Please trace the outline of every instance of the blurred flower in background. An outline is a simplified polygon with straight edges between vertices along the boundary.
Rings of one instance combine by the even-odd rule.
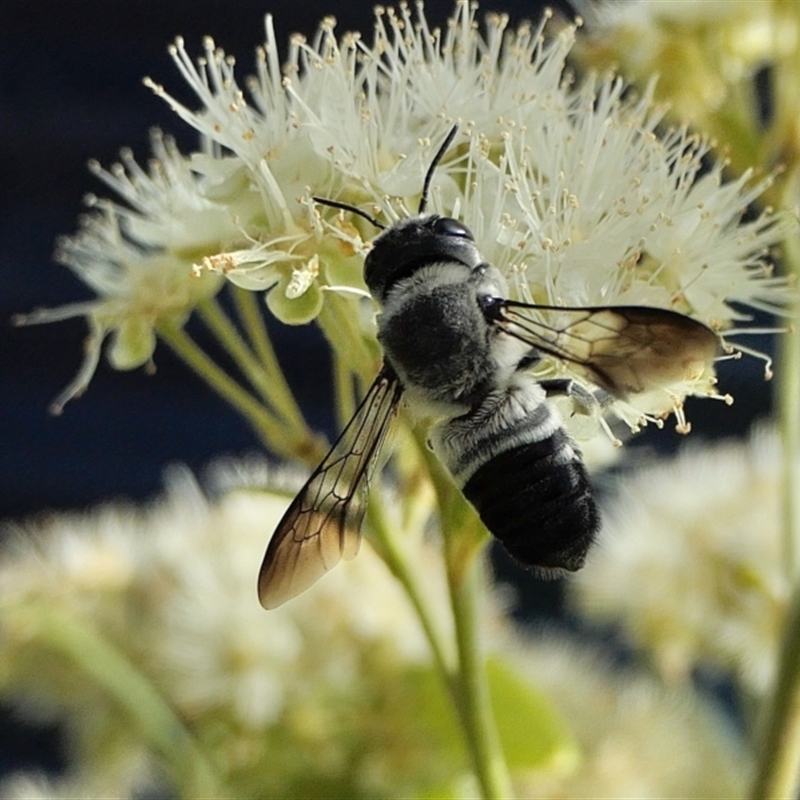
[[[254,599],[253,568],[261,556],[265,533],[275,525],[287,500],[274,492],[241,487],[211,501],[186,470],[171,471],[166,494],[147,509],[114,504],[88,514],[59,515],[6,532],[9,542],[0,561],[0,696],[25,715],[62,722],[67,728],[72,768],[59,778],[23,774],[9,777],[0,788],[2,797],[132,797],[173,790],[180,796],[384,797],[471,797],[476,791],[455,718],[446,701],[418,620],[403,590],[369,548],[294,601],[266,615]],[[727,797],[739,797],[748,762],[717,710],[698,697],[680,696],[634,670],[621,675],[589,649],[555,636],[525,640],[503,620],[497,603],[485,605],[480,623],[491,658],[490,683],[517,792],[525,797],[579,796],[594,785],[594,796],[615,797],[624,788],[640,797],[704,797],[712,786]],[[417,553],[432,605],[446,608],[446,588],[431,546],[422,542]]]
[[[230,492],[211,504],[188,472],[174,470],[165,497],[146,510],[112,505],[89,514],[57,516],[10,532],[0,568],[2,622],[0,694],[24,712],[55,719],[67,725],[74,774],[51,789],[55,796],[75,785],[91,796],[134,796],[149,789],[176,791],[182,796],[403,796],[455,780],[467,773],[452,715],[433,720],[424,705],[438,690],[427,643],[402,589],[370,549],[294,602],[267,616],[256,601],[253,572],[263,553],[265,538],[286,508],[285,496],[251,489]],[[434,559],[427,562],[431,602],[444,605],[445,590]],[[440,701],[437,712],[447,714],[447,705]],[[4,791],[13,797],[14,779]]]
[[[587,21],[587,34],[581,38],[575,53],[579,61],[597,68],[618,67],[626,76],[643,84],[658,76],[656,96],[669,103],[671,116],[714,138],[730,160],[731,169],[738,175],[755,166],[767,170],[780,166],[795,167],[800,159],[800,100],[795,89],[800,79],[800,62],[796,56],[800,42],[800,9],[796,3],[782,0],[765,0],[755,3],[714,0],[633,0],[629,2],[601,2],[578,2],[576,6]],[[769,201],[780,202],[779,194],[771,191]]]
[[[669,684],[690,681],[695,668],[705,666],[735,676],[738,686],[761,699],[774,682],[777,651],[791,589],[791,576],[782,538],[781,489],[784,457],[775,430],[758,429],[747,443],[733,441],[701,446],[689,444],[677,458],[641,466],[626,478],[604,512],[605,530],[586,567],[569,585],[578,609],[589,618],[619,622],[633,645],[644,650]]]
[[[521,784],[518,797],[530,798],[698,798],[743,798],[753,770],[753,758],[719,704],[688,687],[667,687],[644,669],[619,665],[595,646],[580,642],[567,635],[559,633],[534,636],[519,650],[515,664],[543,690],[568,723],[577,740],[582,755],[577,769],[544,772]]]
[[[8,532],[10,542],[0,563],[2,620],[0,694],[25,713],[65,723],[74,765],[71,775],[57,781],[18,776],[6,781],[3,797],[21,796],[41,785],[43,796],[134,796],[143,791],[177,791],[182,796],[430,796],[430,791],[460,797],[460,786],[474,786],[455,719],[443,695],[424,634],[402,588],[370,549],[293,602],[267,616],[255,600],[252,569],[262,554],[264,537],[285,510],[286,498],[265,490],[238,489],[211,504],[188,472],[174,470],[165,497],[148,510],[112,505],[88,515],[58,516]],[[539,768],[575,760],[572,742],[555,711],[539,693],[498,663],[491,685],[507,704],[504,735],[537,733],[536,741],[518,741],[512,753]],[[415,555],[423,570],[430,604],[445,609],[447,595],[438,561],[425,543]],[[490,605],[484,610],[488,637],[498,641],[499,612]],[[526,712],[527,720],[512,719],[511,710]]]

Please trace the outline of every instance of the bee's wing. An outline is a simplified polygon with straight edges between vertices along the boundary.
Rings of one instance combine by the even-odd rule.
[[[328,454],[318,466],[284,514],[267,548],[258,578],[258,595],[262,606],[267,609],[275,608],[308,588],[342,559],[352,559],[359,549],[361,523],[365,512],[369,480],[402,390],[395,374],[385,367],[373,383],[359,407]]]
[[[492,318],[503,330],[539,351],[576,365],[594,382],[619,398],[697,378],[719,351],[719,338],[715,332],[696,320],[674,311],[642,306],[594,307],[576,308],[533,305],[507,300],[499,300],[492,307]]]

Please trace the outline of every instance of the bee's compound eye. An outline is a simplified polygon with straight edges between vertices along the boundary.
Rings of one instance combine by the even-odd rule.
[[[443,235],[464,238],[473,241],[474,237],[471,231],[464,224],[453,218],[442,217],[437,219],[434,224],[434,233]]]

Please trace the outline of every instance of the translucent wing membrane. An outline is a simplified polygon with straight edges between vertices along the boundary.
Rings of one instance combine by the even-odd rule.
[[[691,318],[673,311],[640,306],[598,307],[577,308],[534,305],[499,299],[489,304],[488,313],[504,331],[539,351],[578,366],[593,382],[620,398],[698,378],[719,352],[719,339],[712,329]]]
[[[354,558],[359,548],[361,523],[365,512],[369,481],[402,390],[393,372],[384,368],[373,383],[358,409],[328,454],[316,469],[287,510],[270,541],[259,573],[258,592],[261,605],[267,609],[275,608],[305,590],[341,560]]]

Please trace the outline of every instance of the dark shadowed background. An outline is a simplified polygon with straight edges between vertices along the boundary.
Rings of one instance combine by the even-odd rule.
[[[3,0],[0,16],[0,401],[0,519],[19,518],[49,509],[82,508],[111,497],[148,498],[159,492],[164,465],[179,461],[199,470],[217,455],[254,452],[259,448],[247,425],[161,347],[156,351],[157,374],[114,372],[102,362],[86,396],[69,404],[60,418],[48,415],[48,403],[79,369],[86,326],[82,320],[18,329],[8,324],[12,314],[89,298],[92,294],[67,269],[51,261],[55,237],[75,230],[84,192],[109,193],[86,169],[87,159],[96,158],[106,166],[117,159],[120,146],[131,146],[141,164],[149,157],[148,130],[155,125],[174,135],[184,150],[195,146],[195,136],[140,81],[147,74],[194,106],[165,50],[178,33],[185,37],[189,52],[200,54],[202,36],[209,34],[228,52],[236,55],[239,75],[250,73],[255,46],[263,41],[263,14],[273,13],[279,42],[295,30],[310,35],[323,15],[335,13],[341,30],[371,31],[373,0],[349,0],[348,4],[278,0],[71,0]],[[758,362],[743,363],[721,383],[738,398],[732,409],[715,403],[695,403],[688,409],[696,431],[703,436],[738,433],[767,408],[768,395]],[[277,330],[279,353],[291,347],[293,381],[310,420],[330,435],[334,417],[326,405],[328,377],[324,343],[310,328]],[[24,727],[0,710],[0,774],[36,764],[59,765],[57,732]],[[482,10],[505,10],[515,19],[537,17],[543,4],[534,0],[482,2]],[[425,11],[431,24],[442,24],[453,5],[447,0],[428,0]],[[526,581],[533,611],[553,600],[553,590]],[[665,430],[646,440],[666,449],[674,447],[677,436]]]

